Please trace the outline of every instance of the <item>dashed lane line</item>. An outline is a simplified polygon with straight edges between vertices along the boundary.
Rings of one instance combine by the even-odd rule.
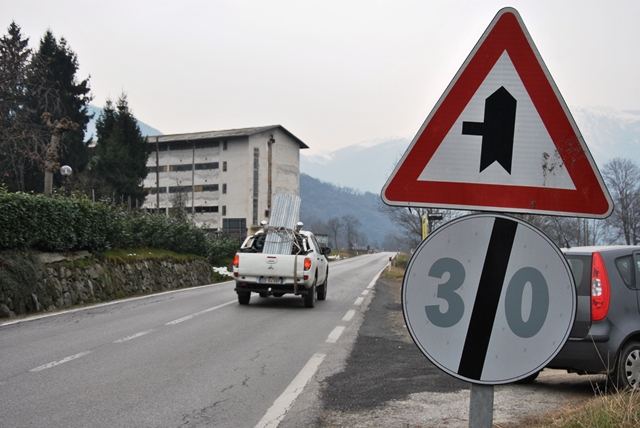
[[[337,341],[344,331],[346,327],[344,326],[337,326],[329,335],[327,339],[326,338],[326,343],[336,343]]]
[[[355,314],[355,310],[351,309],[347,311],[347,312],[342,319],[342,321],[346,322],[351,321]]]
[[[154,331],[154,329],[150,329],[152,330],[149,330],[137,333],[134,334],[114,341],[114,343],[123,343],[132,340],[150,333]]]
[[[326,354],[316,353],[310,359],[281,395],[275,401],[255,427],[256,428],[276,428],[280,423],[293,403],[316,372],[318,368],[326,356]]]
[[[236,302],[236,300],[233,300],[211,308],[206,309],[202,311],[186,316],[169,322],[164,325],[175,325],[180,323],[194,318],[200,315],[210,312],[214,311],[223,307],[227,306]]]
[[[30,372],[37,372],[57,366],[71,361],[82,357],[91,353],[93,351],[86,351],[70,356],[66,357],[60,360],[45,364],[41,366],[31,369]]]

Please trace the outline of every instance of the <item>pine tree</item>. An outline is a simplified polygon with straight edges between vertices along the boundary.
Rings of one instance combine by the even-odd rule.
[[[12,22],[8,29],[8,34],[0,38],[0,182],[7,184],[10,190],[25,190],[25,171],[32,162],[35,155],[33,151],[34,124],[30,121],[32,116],[28,110],[28,79],[31,56],[31,51],[28,47],[28,38],[23,38],[20,27]]]
[[[146,193],[142,184],[144,179],[147,175],[147,161],[149,154],[146,137],[143,137],[136,120],[129,108],[126,95],[122,94],[114,108],[112,100],[107,101],[102,113],[96,122],[96,128],[98,140],[97,147],[97,156],[91,170],[93,176],[102,180],[114,189],[115,195],[100,195],[104,196],[115,196],[116,202],[126,202],[130,196],[133,203],[137,200],[141,205],[144,201]]]

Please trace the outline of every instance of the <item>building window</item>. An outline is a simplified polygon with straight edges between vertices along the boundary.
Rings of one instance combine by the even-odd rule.
[[[193,169],[193,165],[191,164],[182,164],[178,165],[170,165],[169,167],[169,171],[190,171]]]
[[[219,211],[218,206],[198,206],[196,207],[195,208],[195,212],[198,213],[216,213]]]
[[[211,148],[215,148],[219,147],[219,141],[200,141],[196,142],[195,147],[197,149]]]
[[[194,192],[209,192],[218,191],[219,189],[219,185],[217,184],[212,184],[210,185],[198,185],[194,186]]]
[[[154,195],[159,193],[160,194],[164,194],[167,192],[167,188],[165,187],[160,187],[158,188],[154,187],[150,187],[152,188],[148,188],[148,190],[149,194]]]
[[[193,143],[189,141],[183,141],[179,142],[172,142],[170,145],[170,149],[171,151],[184,150],[192,150],[193,148]]]
[[[195,164],[195,169],[197,170],[201,170],[218,169],[219,167],[219,163],[217,162],[213,162],[209,163],[205,163]]]
[[[223,169],[222,167],[223,172],[226,172],[227,170],[227,161],[223,161]]]
[[[224,183],[222,185],[222,193],[225,194],[227,193],[227,185],[228,184]]]
[[[225,216],[226,216],[226,206],[223,205],[222,208],[222,215]]]
[[[172,186],[170,187],[169,188],[169,193],[181,193],[192,192],[193,187],[191,186]]]
[[[227,140],[223,140],[223,150],[227,150]]]
[[[167,171],[167,166],[165,165],[157,167],[155,166],[147,167],[148,173],[165,172]]]

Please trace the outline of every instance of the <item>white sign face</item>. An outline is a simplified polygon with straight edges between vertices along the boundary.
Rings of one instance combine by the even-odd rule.
[[[402,286],[402,303],[405,320],[411,336],[424,355],[442,370],[460,379],[479,384],[500,384],[513,382],[531,375],[544,368],[563,346],[573,325],[576,305],[576,294],[574,280],[566,260],[555,244],[536,228],[516,218],[494,214],[477,214],[453,220],[437,230],[421,243],[409,262]]]
[[[554,144],[506,51],[501,56],[469,102],[425,167],[418,179],[424,181],[435,181],[490,184],[552,188],[575,190],[576,188],[564,165]],[[517,101],[517,112],[514,116],[513,139],[510,146],[502,149],[511,150],[510,163],[503,165],[493,158],[482,171],[477,167],[481,164],[482,152],[488,150],[481,144],[482,138],[476,135],[463,133],[466,123],[483,123],[487,101],[496,89],[501,87]]]

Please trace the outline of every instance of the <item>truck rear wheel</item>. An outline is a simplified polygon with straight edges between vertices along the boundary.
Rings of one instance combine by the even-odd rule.
[[[248,305],[250,300],[251,294],[250,292],[242,293],[239,292],[237,293],[238,297],[238,301],[240,305]]]
[[[314,282],[312,286],[308,291],[307,295],[304,296],[304,301],[305,307],[310,308],[314,308],[315,306],[316,294],[316,280],[314,280]]]
[[[325,281],[317,290],[317,300],[322,301],[326,300],[327,293],[328,277],[329,276],[325,277]]]

